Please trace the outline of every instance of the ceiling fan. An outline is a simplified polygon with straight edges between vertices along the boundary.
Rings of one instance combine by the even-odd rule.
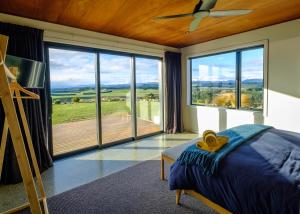
[[[211,10],[215,7],[217,0],[200,0],[196,5],[192,13],[180,14],[156,17],[156,19],[167,19],[180,18],[185,17],[192,16],[195,18],[194,19],[190,24],[189,28],[189,32],[195,31],[197,29],[200,22],[203,18],[208,17],[220,17],[231,16],[244,15],[252,12],[252,10]]]

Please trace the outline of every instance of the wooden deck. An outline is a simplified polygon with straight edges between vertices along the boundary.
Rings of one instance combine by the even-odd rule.
[[[59,155],[64,153],[73,151],[97,145],[96,119],[90,119],[81,121],[66,123],[53,126],[53,149],[54,155]],[[122,115],[110,115],[102,117],[102,143],[104,144],[128,138],[132,137],[131,116],[127,115]],[[138,135],[140,136],[151,133],[159,131],[161,127],[149,121],[138,119]]]

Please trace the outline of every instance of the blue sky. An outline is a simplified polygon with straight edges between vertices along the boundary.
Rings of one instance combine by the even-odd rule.
[[[95,85],[96,59],[96,55],[92,53],[55,49],[49,49],[50,67],[51,88],[64,87],[69,87],[89,85]],[[100,69],[101,73],[100,77],[102,85],[113,84],[126,84],[130,83],[131,73],[131,59],[130,57],[107,54],[100,54]],[[158,82],[161,65],[161,61],[153,59],[136,58],[136,79],[137,83]]]
[[[192,77],[193,81],[222,81],[235,80],[236,64],[236,54],[233,52],[229,53],[221,54],[205,57],[194,59],[192,61]],[[258,48],[260,49],[255,49],[242,52],[242,80],[251,79],[263,79],[263,48]]]
[[[52,88],[63,87],[69,87],[89,85],[95,85],[96,55],[92,53],[55,49],[49,49],[50,63],[50,75]],[[192,62],[193,81],[204,81],[235,80],[235,53],[227,53],[213,56],[194,59]],[[125,84],[129,84],[131,76],[131,58],[126,56],[122,56],[107,54],[100,54],[101,85]],[[242,52],[242,80],[249,79],[262,79],[263,59],[263,50],[261,47],[260,49],[250,50]],[[137,83],[158,82],[159,80],[159,73],[161,66],[160,60],[141,58],[136,58],[136,67],[137,71],[136,78]]]

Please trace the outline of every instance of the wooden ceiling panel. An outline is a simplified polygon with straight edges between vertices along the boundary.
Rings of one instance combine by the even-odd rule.
[[[40,20],[46,20],[49,22],[55,23],[58,22],[59,18],[59,17],[63,11],[62,9],[59,13],[57,10],[57,8],[66,8],[68,5],[70,1],[71,0],[68,0],[52,1],[50,5],[48,0],[41,0],[34,6],[38,8],[39,8],[38,15],[35,17],[29,17],[32,18]],[[23,6],[19,8],[22,9],[20,8],[25,8],[27,7]],[[25,2],[27,1],[22,1]]]
[[[169,20],[159,20],[153,19],[157,16],[167,15],[192,12],[193,9],[198,0],[123,0],[33,0],[29,1],[19,0],[0,0],[0,12],[69,26],[118,36],[165,45],[181,48],[190,45],[215,39],[283,22],[295,19],[300,18],[300,0],[281,1],[275,0],[218,0],[214,10],[235,9],[251,9],[255,11],[247,15],[241,16],[221,18],[204,18],[196,32],[186,33],[193,18],[191,17]]]
[[[101,1],[98,0],[94,1],[93,6],[89,7],[89,12],[84,15],[81,19],[81,20],[78,24],[81,26],[85,26],[86,29],[90,29],[97,32],[101,32],[101,30],[105,27],[103,26],[109,25],[111,20],[115,17],[118,12],[123,6],[126,2],[126,0],[119,0]],[[105,12],[102,11],[109,11],[109,13]],[[98,9],[101,8],[101,11]]]

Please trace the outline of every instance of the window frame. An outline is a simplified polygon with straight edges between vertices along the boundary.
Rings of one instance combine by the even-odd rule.
[[[264,112],[265,115],[267,115],[266,103],[267,99],[267,64],[268,42],[266,41],[263,42],[247,45],[243,47],[236,47],[218,51],[214,51],[209,53],[204,53],[203,55],[199,55],[191,56],[187,58],[187,66],[188,74],[187,78],[188,82],[188,105],[198,107],[196,106],[207,107],[218,108],[238,110],[257,112]],[[202,104],[197,104],[193,103],[192,95],[192,60],[206,57],[217,56],[222,54],[226,54],[229,53],[235,53],[236,57],[236,63],[235,86],[235,97],[236,95],[235,107],[229,108],[231,107],[219,106],[213,106]],[[263,105],[262,109],[249,109],[241,107],[241,87],[242,65],[242,52],[245,51],[258,49],[263,47],[263,94],[262,105]]]
[[[47,98],[48,107],[49,111],[47,116],[48,130],[48,134],[47,139],[49,143],[49,149],[51,157],[55,160],[82,153],[83,152],[95,149],[103,149],[112,146],[130,142],[163,133],[165,128],[164,111],[165,106],[164,93],[163,89],[164,89],[165,80],[164,75],[164,58],[159,56],[147,54],[143,54],[132,52],[128,52],[113,50],[98,48],[94,48],[85,46],[62,43],[57,42],[45,41],[44,44],[44,54],[46,65],[46,75],[45,88],[46,92],[49,96]],[[101,135],[102,135],[101,112],[101,97],[100,64],[100,54],[107,54],[121,56],[125,56],[130,57],[132,62],[131,74],[132,76],[130,85],[133,98],[135,99],[136,96],[135,79],[136,74],[135,61],[136,58],[141,58],[159,60],[161,64],[159,75],[160,113],[161,121],[160,127],[160,131],[155,132],[139,136],[137,136],[135,131],[133,132],[134,136],[129,138],[104,144],[102,142]],[[49,49],[51,48],[70,51],[78,51],[83,52],[92,53],[96,54],[96,64],[97,62],[95,82],[96,86],[96,99],[97,105],[96,110],[97,128],[97,141],[98,141],[96,146],[89,147],[82,149],[64,153],[59,155],[54,155],[53,150],[53,141],[52,118],[52,106],[51,89],[49,55]],[[133,120],[134,125],[133,128],[136,129],[136,117]],[[134,107],[132,114],[136,116],[136,110]],[[130,104],[135,105],[133,99],[132,99]]]

